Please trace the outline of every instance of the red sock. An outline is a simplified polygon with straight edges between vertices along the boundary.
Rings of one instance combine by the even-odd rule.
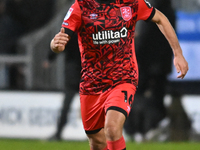
[[[126,145],[123,135],[119,140],[115,141],[107,141],[107,144],[108,150],[126,150]]]

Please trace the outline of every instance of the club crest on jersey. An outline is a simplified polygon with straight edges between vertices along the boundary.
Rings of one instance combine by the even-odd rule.
[[[121,7],[120,9],[122,17],[125,21],[129,21],[132,17],[131,7],[127,6],[123,6],[125,7]]]

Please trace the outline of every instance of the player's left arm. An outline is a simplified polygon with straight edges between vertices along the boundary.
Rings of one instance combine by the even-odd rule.
[[[176,76],[179,78],[183,79],[186,74],[188,70],[189,69],[188,64],[183,55],[182,50],[179,43],[178,39],[174,30],[172,26],[167,18],[163,13],[156,9],[154,17],[153,16],[152,21],[156,23],[158,27],[168,41],[172,49],[174,56],[174,64],[178,73],[180,72],[180,75]]]

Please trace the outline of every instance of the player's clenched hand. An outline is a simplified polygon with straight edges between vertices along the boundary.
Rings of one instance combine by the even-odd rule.
[[[175,56],[174,59],[174,64],[176,68],[178,74],[179,73],[181,74],[176,77],[179,78],[183,79],[184,78],[186,74],[189,69],[188,64],[183,55],[177,55],[179,56]]]
[[[65,47],[68,42],[70,38],[68,34],[65,33],[65,29],[63,28],[61,28],[60,32],[57,34],[55,36],[52,40],[51,43],[51,45],[50,45],[53,52],[58,53],[64,51]]]

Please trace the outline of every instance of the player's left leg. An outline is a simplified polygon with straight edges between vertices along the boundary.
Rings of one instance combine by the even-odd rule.
[[[106,116],[105,127],[100,130],[100,131],[96,133],[96,132],[91,134],[87,133],[88,139],[89,139],[90,147],[91,150],[108,150],[106,149],[113,150],[126,150],[126,146],[125,141],[122,135],[123,126],[126,118],[124,114],[118,111],[114,110],[108,110]]]
[[[126,118],[124,114],[118,111],[114,110],[108,110],[107,115],[106,113],[105,129],[105,133],[107,141],[107,146],[109,150],[125,150],[126,148],[125,140],[124,139],[122,134],[123,128],[124,123]]]
[[[126,150],[126,146],[125,141],[122,134],[123,128],[123,126],[127,117],[130,112],[132,103],[133,103],[135,91],[136,91],[136,87],[133,85],[128,83],[124,83],[117,86],[107,93],[107,98],[105,103],[106,115],[104,129],[107,142],[107,146],[109,150]]]

